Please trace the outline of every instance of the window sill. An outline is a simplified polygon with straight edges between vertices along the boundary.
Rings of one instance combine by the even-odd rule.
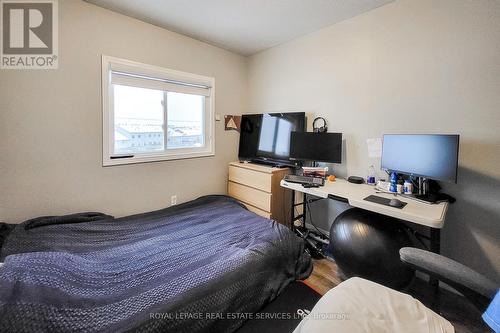
[[[103,158],[103,167],[106,167],[120,165],[125,165],[143,163],[147,163],[165,161],[175,160],[188,159],[208,157],[215,156],[215,152],[210,151],[208,152],[197,152],[181,153],[177,153],[174,155],[156,155],[140,156],[136,156],[128,158],[124,158],[112,159],[108,157]]]

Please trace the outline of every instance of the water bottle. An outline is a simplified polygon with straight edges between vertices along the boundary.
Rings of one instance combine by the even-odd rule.
[[[393,193],[397,193],[397,174],[396,172],[392,172],[390,176],[390,186],[389,191]]]
[[[367,183],[369,185],[375,185],[376,183],[376,176],[375,169],[373,165],[372,165],[368,168]]]

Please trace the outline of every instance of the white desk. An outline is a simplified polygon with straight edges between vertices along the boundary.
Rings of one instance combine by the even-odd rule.
[[[371,202],[364,200],[367,196],[372,195],[388,198],[394,198],[394,194],[384,193],[376,193],[375,187],[364,184],[354,184],[342,179],[338,179],[333,182],[326,181],[324,186],[317,188],[304,188],[301,184],[291,183],[282,180],[280,185],[286,188],[318,197],[336,199],[346,201],[349,205],[406,221],[436,229],[442,229],[449,203],[429,204],[400,196],[396,197],[400,200],[408,204],[401,209]]]
[[[300,184],[287,182],[281,179],[280,185],[285,188],[322,198],[328,198],[345,202],[352,206],[381,214],[402,220],[429,227],[430,231],[429,240],[430,246],[430,250],[435,253],[440,253],[440,229],[443,227],[449,203],[430,204],[411,199],[398,196],[398,199],[408,204],[401,209],[363,200],[370,195],[375,195],[387,198],[394,198],[394,194],[386,193],[377,193],[374,186],[363,184],[354,184],[342,179],[338,179],[332,182],[326,180],[324,186],[316,188],[305,188]],[[292,228],[296,218],[294,215],[295,195],[292,195]],[[439,282],[435,279],[430,279],[429,283],[437,289]],[[304,198],[302,218],[306,216],[306,197]]]

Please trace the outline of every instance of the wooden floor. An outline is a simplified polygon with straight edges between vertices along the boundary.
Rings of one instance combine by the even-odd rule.
[[[332,259],[322,259],[318,260],[313,260],[313,271],[308,279],[304,281],[308,286],[320,294],[323,295],[328,291],[337,285],[341,282],[341,280],[338,275],[338,271],[337,266]]]
[[[476,332],[480,333],[487,332],[492,332],[484,323],[481,319],[481,313],[463,297],[446,289],[441,288],[438,294],[435,294],[433,289],[427,283],[420,279],[415,279],[408,290],[404,292],[410,294],[435,312],[439,314],[451,322],[455,329],[455,333]],[[320,260],[313,260],[313,271],[309,278],[303,281],[310,287],[322,295],[337,285],[342,281],[338,267],[332,259],[322,259]]]

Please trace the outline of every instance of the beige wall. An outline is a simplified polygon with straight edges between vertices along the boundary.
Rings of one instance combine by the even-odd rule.
[[[246,103],[246,59],[229,52],[78,0],[59,1],[60,20],[59,29],[60,66],[58,70],[21,71],[17,70],[0,70],[0,221],[15,222],[45,214],[59,214],[88,210],[104,212],[119,216],[162,208],[170,205],[170,196],[177,193],[179,203],[208,193],[226,193],[227,162],[236,159],[238,138],[237,133],[223,131],[223,122],[216,122],[216,153],[214,157],[102,168],[102,138],[100,70],[100,56],[104,54],[169,68],[216,77],[216,113],[223,114],[241,113]]]
[[[447,185],[446,190],[457,197],[457,203],[451,206],[443,235],[443,252],[500,281],[500,22],[500,1],[484,0],[400,0],[359,16],[255,55],[249,59],[249,111],[256,112],[284,110],[301,110],[328,118],[330,131],[343,132],[346,140],[346,158],[344,164],[336,167],[338,173],[364,176],[370,163],[380,167],[379,159],[370,160],[367,155],[366,138],[379,137],[384,133],[457,133],[461,134],[459,183]],[[326,216],[333,217],[330,211]]]
[[[367,158],[365,139],[387,133],[410,132],[461,133],[459,185],[446,185],[446,190],[457,196],[458,202],[451,207],[443,234],[443,252],[500,281],[500,93],[500,1],[489,0],[402,0],[266,51],[247,59],[223,50],[77,0],[60,0],[60,69],[36,71],[0,71],[0,221],[14,222],[40,215],[95,210],[120,216],[169,206],[170,195],[177,194],[180,202],[208,193],[226,193],[226,164],[236,158],[238,138],[236,132],[223,132],[223,122],[216,122],[216,157],[103,168],[101,162],[101,134],[100,55],[104,54],[215,77],[217,82],[216,113],[223,114],[288,110],[304,110],[310,115],[323,115],[328,119],[330,130],[343,132],[346,140],[346,161],[335,169],[339,173],[364,175],[368,165],[381,163]],[[335,217],[335,207],[330,207],[327,223]]]

